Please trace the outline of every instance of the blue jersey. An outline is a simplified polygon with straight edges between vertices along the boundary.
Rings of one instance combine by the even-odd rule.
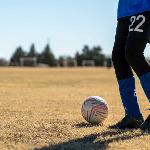
[[[123,17],[130,16],[140,13],[147,11],[150,11],[150,0],[119,0],[118,9],[118,13],[117,17],[118,19]]]

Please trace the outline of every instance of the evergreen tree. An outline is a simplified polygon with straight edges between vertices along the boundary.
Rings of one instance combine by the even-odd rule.
[[[29,57],[37,57],[37,55],[38,55],[36,51],[35,46],[33,43],[30,48],[30,50],[28,54],[26,55]]]
[[[19,46],[15,51],[11,58],[11,61],[10,59],[11,64],[16,65],[20,65],[20,58],[25,56],[26,54],[24,50],[23,50],[21,46]]]
[[[55,57],[50,48],[49,44],[47,44],[43,52],[41,53],[40,58],[40,62],[46,64],[50,66],[54,66],[55,64]]]

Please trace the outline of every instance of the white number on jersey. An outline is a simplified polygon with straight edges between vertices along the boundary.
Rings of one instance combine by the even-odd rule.
[[[129,27],[129,31],[131,32],[132,31],[139,32],[143,32],[143,29],[140,28],[145,22],[146,21],[145,16],[141,15],[136,16],[138,17],[134,16],[133,16],[130,18],[131,24]],[[134,28],[133,26],[136,21],[140,20],[141,18],[141,22]]]

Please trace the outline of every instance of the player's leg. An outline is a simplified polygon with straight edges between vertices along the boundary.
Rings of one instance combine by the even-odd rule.
[[[126,117],[120,122],[116,124],[117,127],[121,129],[131,127],[139,127],[139,123],[137,126],[137,122],[135,118],[141,119],[142,117],[140,112],[138,103],[137,102],[137,98],[135,92],[135,82],[133,74],[131,68],[126,60],[125,56],[126,38],[127,40],[129,21],[128,23],[128,19],[124,19],[118,22],[115,41],[112,54],[112,58],[115,71],[117,80],[118,82],[120,94],[125,111]]]
[[[147,12],[142,14],[130,17],[132,18],[131,21],[135,20],[134,21],[134,25],[132,21],[130,28],[130,32],[127,40],[126,51],[126,58],[128,62],[132,67],[135,72],[139,78],[141,82],[141,84],[148,99],[150,100],[150,67],[144,56],[144,50],[149,39],[150,29],[150,12]],[[149,125],[146,127],[150,129],[150,119],[148,119],[149,121]],[[150,118],[149,116],[148,118]]]
[[[125,114],[130,116],[137,117],[141,114],[140,113],[139,106],[137,102],[137,98],[135,88],[135,81],[134,76],[130,67],[125,58],[125,48],[126,40],[122,38],[118,39],[116,39],[113,50],[112,57],[113,63],[115,70],[116,75],[119,87],[119,90],[123,105],[125,110]]]
[[[148,99],[150,100],[150,67],[146,60],[145,59],[143,52],[145,48],[147,41],[143,39],[139,39],[139,38],[137,39],[128,39],[126,50],[126,57],[131,66],[138,76],[141,82],[141,84],[143,88]],[[143,130],[147,129],[150,130],[150,114],[149,116],[146,120],[144,124],[143,123],[142,128]]]

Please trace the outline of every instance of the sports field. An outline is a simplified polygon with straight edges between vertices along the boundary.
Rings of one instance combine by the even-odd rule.
[[[121,119],[124,113],[120,100],[114,73],[113,69],[97,68],[56,68],[52,69],[46,68],[0,68],[0,150],[102,150],[112,149],[115,150],[150,150],[150,134],[146,132],[144,133],[139,130],[127,130],[121,131],[109,129],[108,126],[116,122]],[[109,105],[109,116],[104,125],[102,126],[91,126],[83,120],[80,110],[82,102],[86,97],[92,95],[98,95],[106,99]],[[149,105],[139,84],[137,81],[137,92],[141,109],[145,118],[148,115],[149,111],[145,110]]]

